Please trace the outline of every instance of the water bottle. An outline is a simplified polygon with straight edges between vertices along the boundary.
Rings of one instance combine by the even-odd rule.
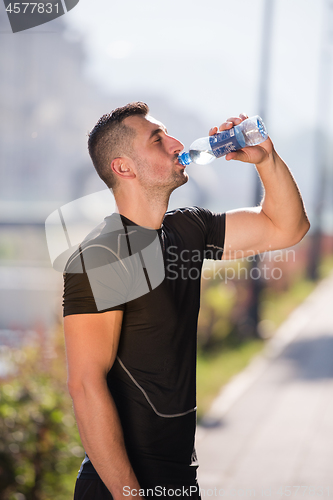
[[[260,116],[254,116],[243,121],[239,124],[230,129],[218,133],[212,136],[201,138],[194,141],[191,145],[188,153],[184,151],[178,158],[179,162],[185,166],[193,162],[200,165],[205,165],[210,163],[216,158],[222,157],[230,152],[236,151],[247,146],[254,146],[259,144],[266,140],[268,136],[265,125]]]

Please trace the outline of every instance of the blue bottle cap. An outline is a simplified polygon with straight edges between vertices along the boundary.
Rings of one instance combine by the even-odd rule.
[[[192,161],[190,157],[189,153],[185,152],[178,156],[178,162],[185,166],[189,165]]]

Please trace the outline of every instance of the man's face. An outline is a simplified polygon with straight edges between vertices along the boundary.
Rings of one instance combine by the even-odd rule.
[[[137,171],[137,178],[142,186],[148,189],[160,189],[170,193],[176,188],[187,182],[188,176],[185,171],[185,167],[178,162],[178,155],[183,149],[183,144],[173,137],[168,134],[164,125],[149,115],[145,116],[130,116],[124,120],[124,124],[132,128],[136,131],[136,135],[133,141],[132,146],[134,153],[132,159],[134,161]]]

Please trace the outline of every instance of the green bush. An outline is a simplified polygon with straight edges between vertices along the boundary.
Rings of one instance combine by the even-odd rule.
[[[43,347],[27,348],[22,351],[11,351],[10,361],[15,374],[0,382],[0,498],[4,500],[67,500],[72,497],[75,479],[84,452],[81,444],[76,425],[71,402],[66,385],[66,365],[61,331],[56,336],[55,346],[52,355],[45,355]]]

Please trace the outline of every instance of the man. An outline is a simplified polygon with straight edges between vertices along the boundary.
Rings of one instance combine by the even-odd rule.
[[[98,174],[113,191],[119,213],[106,218],[104,223],[86,239],[69,261],[65,270],[64,323],[68,364],[68,384],[81,437],[86,453],[76,484],[74,499],[108,499],[174,496],[199,498],[196,477],[197,462],[194,449],[195,411],[196,326],[199,307],[200,275],[203,257],[231,259],[241,251],[244,256],[290,246],[299,242],[309,229],[309,224],[298,188],[288,168],[275,151],[270,138],[260,145],[227,154],[226,160],[234,159],[255,164],[265,189],[265,197],[260,207],[217,214],[195,207],[166,212],[171,192],[189,180],[184,167],[177,161],[183,145],[168,134],[164,126],[148,114],[148,106],[142,103],[132,103],[101,118],[89,135],[89,152]],[[226,130],[240,123],[246,115],[223,122],[219,129]],[[218,130],[215,126],[209,133],[214,135]]]

